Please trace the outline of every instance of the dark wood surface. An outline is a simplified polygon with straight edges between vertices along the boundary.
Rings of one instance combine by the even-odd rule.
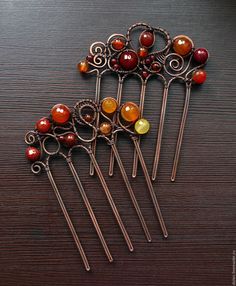
[[[0,168],[0,286],[17,285],[23,286],[50,285],[142,286],[199,285],[203,286],[232,285],[232,254],[235,247],[235,231],[236,181],[235,177],[236,155],[236,144],[235,25],[236,1],[170,1],[132,1],[90,1],[0,0],[0,132],[1,145]],[[116,165],[114,179],[107,176],[109,148],[100,143],[98,159],[119,209],[135,246],[135,253],[129,253],[114,219],[98,180],[88,176],[88,158],[82,154],[77,163],[81,177],[115,260],[112,265],[107,262],[80,196],[66,166],[60,161],[55,164],[54,173],[66,204],[78,231],[92,266],[92,273],[85,272],[78,253],[45,174],[33,176],[24,154],[25,146],[23,138],[26,131],[33,128],[36,120],[48,114],[50,107],[59,102],[72,106],[81,97],[94,98],[94,79],[83,79],[77,72],[75,66],[78,61],[86,55],[90,44],[98,40],[105,41],[111,33],[125,33],[129,26],[141,20],[155,26],[160,26],[170,31],[171,35],[185,34],[191,37],[196,45],[208,48],[211,58],[207,67],[208,79],[205,85],[193,91],[177,179],[175,183],[170,182],[171,167],[184,98],[182,90],[177,86],[173,89],[168,103],[159,176],[154,184],[170,234],[168,241],[162,239],[141,170],[138,179],[131,181],[153,237],[152,244],[147,244]],[[145,104],[145,115],[152,123],[152,131],[142,142],[142,148],[150,172],[161,98],[149,88]],[[132,145],[124,138],[120,138],[119,148],[129,175],[132,158]],[[137,101],[138,87],[136,83],[125,87],[125,98]],[[107,81],[103,96],[113,95],[115,91],[112,82]],[[158,87],[156,83],[152,82],[152,90]]]

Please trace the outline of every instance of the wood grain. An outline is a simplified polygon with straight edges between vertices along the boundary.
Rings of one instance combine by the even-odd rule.
[[[0,124],[0,267],[0,286],[16,285],[20,286],[51,285],[142,286],[190,286],[221,286],[232,285],[232,253],[235,248],[235,230],[236,182],[235,176],[236,156],[236,114],[235,55],[236,43],[235,36],[236,1],[169,0],[131,1],[36,0],[0,0],[0,95],[1,99]],[[183,96],[181,88],[172,89],[167,111],[158,181],[154,184],[170,234],[168,241],[162,239],[141,170],[137,179],[132,182],[153,238],[153,243],[147,244],[117,168],[113,179],[107,177],[109,148],[100,143],[98,159],[135,246],[135,253],[129,253],[119,231],[98,180],[88,176],[89,159],[81,154],[77,163],[81,177],[115,260],[114,265],[107,262],[86,211],[67,167],[60,161],[55,164],[54,173],[66,204],[76,226],[93,269],[91,273],[85,273],[80,258],[45,174],[38,176],[32,174],[24,156],[25,145],[23,139],[25,132],[33,127],[37,119],[48,114],[49,108],[59,101],[71,106],[81,97],[94,97],[94,79],[84,79],[76,72],[75,64],[86,55],[90,44],[97,40],[105,41],[112,32],[124,33],[131,24],[144,20],[154,26],[160,26],[170,31],[171,35],[185,34],[191,37],[196,45],[208,48],[211,58],[207,67],[208,79],[205,85],[193,91],[176,184],[170,182],[171,167],[183,103]],[[152,92],[160,87],[153,81],[146,94],[145,115],[152,123],[152,131],[142,142],[142,148],[150,171],[154,152],[153,148],[160,109],[161,98]],[[121,136],[119,146],[126,168],[130,170],[133,155],[131,143]],[[137,100],[137,84],[125,86],[125,98]],[[114,91],[111,81],[107,81],[104,96]]]

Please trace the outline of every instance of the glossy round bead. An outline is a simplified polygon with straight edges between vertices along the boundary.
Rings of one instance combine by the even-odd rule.
[[[140,58],[146,58],[148,55],[148,50],[146,48],[142,47],[138,49],[137,53]]]
[[[149,75],[149,73],[148,72],[144,70],[144,71],[141,72],[141,75],[143,79],[146,79]]]
[[[209,56],[209,55],[208,51],[204,48],[199,48],[195,50],[193,56],[194,60],[198,63],[200,64],[204,64],[207,60]]]
[[[117,64],[117,59],[116,58],[112,58],[110,62],[111,66],[115,66],[113,65]]]
[[[125,43],[122,39],[118,38],[114,39],[111,43],[111,44],[113,48],[114,49],[118,51],[123,49],[125,47]]]
[[[120,69],[120,65],[116,64],[114,64],[113,69],[115,70],[119,70]]]
[[[143,118],[142,118],[138,120],[137,120],[135,124],[134,128],[136,132],[137,133],[141,135],[142,134],[146,134],[150,129],[150,125],[149,121]]]
[[[89,67],[88,61],[87,60],[83,60],[85,61],[80,61],[82,62],[78,63],[77,67],[80,72],[82,73],[86,73],[88,71]]]
[[[148,48],[149,48],[153,45],[155,37],[154,39],[154,35],[153,32],[149,31],[143,31],[140,36],[139,41],[141,45],[142,46]]]
[[[124,104],[121,109],[121,117],[127,122],[135,122],[139,117],[140,113],[139,108],[135,103],[131,102],[128,102]]]
[[[107,114],[112,114],[116,111],[118,106],[117,102],[114,98],[110,97],[105,98],[102,102],[102,103],[101,107],[103,112]]]
[[[150,57],[147,57],[145,60],[145,64],[148,65],[149,65],[153,62],[152,61]]]
[[[64,144],[65,142],[65,136],[64,135],[60,135],[56,138],[58,138],[59,142]]]
[[[206,74],[205,70],[201,69],[194,71],[192,76],[192,80],[197,84],[201,84],[205,82],[206,78]]]
[[[173,48],[176,53],[182,56],[186,56],[187,55],[191,52],[193,48],[193,44],[192,40],[188,37],[184,35],[178,35],[180,36],[176,36],[173,40]]]
[[[66,146],[70,148],[77,144],[78,140],[75,134],[74,133],[71,133],[64,135],[64,142],[63,142]]]
[[[160,71],[162,67],[159,63],[155,62],[151,65],[151,69],[156,72],[159,72]]]
[[[99,130],[101,134],[106,135],[106,136],[110,134],[112,130],[112,127],[110,123],[108,122],[102,122],[99,127]]]
[[[51,110],[51,115],[54,122],[58,124],[66,124],[70,117],[70,110],[66,105],[62,104],[56,104]]]
[[[83,119],[87,122],[90,123],[94,120],[94,116],[91,114],[87,113],[83,115]]]
[[[37,161],[40,157],[41,153],[40,150],[35,147],[30,146],[30,147],[27,148],[25,153],[28,160],[32,162],[33,162]]]
[[[137,54],[133,51],[132,50],[129,50],[122,52],[119,58],[119,62],[121,66],[124,70],[128,71],[132,70],[136,68],[138,64],[138,58]]]
[[[90,54],[88,55],[87,55],[86,59],[87,61],[92,63],[94,58],[94,56]]]
[[[49,119],[45,117],[41,118],[41,119],[37,121],[36,126],[35,126],[37,130],[41,133],[45,133],[49,132],[49,131],[51,128],[51,123]]]

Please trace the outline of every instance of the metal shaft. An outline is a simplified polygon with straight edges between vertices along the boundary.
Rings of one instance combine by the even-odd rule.
[[[101,230],[95,215],[91,206],[88,198],[81,182],[77,172],[72,162],[70,157],[67,157],[66,159],[72,174],[83,200],[88,212],[91,219],[95,228],[99,238],[107,257],[109,261],[109,262],[113,262],[113,258],[107,245]]]
[[[114,202],[108,187],[102,173],[98,164],[92,151],[88,153],[96,171],[102,185],[106,195],[109,203],[112,209],[114,215],[120,228],[127,245],[131,253],[134,249],[134,248],[131,241],[129,236],[118,211],[116,206]]]
[[[132,137],[139,159],[148,187],[151,197],[154,207],[156,213],[162,230],[163,235],[166,239],[168,236],[168,234],[163,217],[157,200],[156,195],[154,191],[152,183],[144,160],[140,147],[137,140],[137,137]]]
[[[72,235],[77,247],[80,254],[86,270],[89,271],[90,271],[90,266],[86,255],[80,241],[72,222],[67,211],[60,194],[49,167],[46,167],[46,169],[47,175],[52,187],[57,199],[62,211],[67,223]]]
[[[113,143],[110,144],[114,154],[120,170],[124,181],[130,196],[132,202],[137,214],[141,224],[146,237],[148,242],[151,242],[151,237],[147,226],[136,198],[133,190],[130,183],[124,167],[120,157],[119,153],[115,144]]]
[[[173,182],[175,181],[177,170],[179,159],[182,142],[183,138],[184,130],[186,122],[188,111],[191,93],[191,83],[187,83],[186,86],[186,91],[185,102],[182,116],[181,123],[179,131],[177,143],[175,153],[173,165],[172,169],[171,180]]]

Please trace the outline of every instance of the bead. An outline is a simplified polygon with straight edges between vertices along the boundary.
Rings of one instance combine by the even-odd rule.
[[[162,67],[159,63],[156,62],[151,65],[151,69],[156,72],[159,72],[160,71]]]
[[[118,38],[114,39],[111,43],[111,44],[113,48],[113,49],[118,50],[118,51],[123,49],[125,47],[125,43],[122,39]]]
[[[58,138],[59,142],[64,144],[65,142],[65,136],[63,135],[59,135]]]
[[[51,115],[54,122],[58,124],[66,124],[70,117],[70,110],[66,105],[62,104],[56,104],[51,110]]]
[[[118,105],[117,101],[113,98],[112,97],[108,97],[106,98],[102,101],[102,105],[101,106],[103,112],[107,114],[113,114],[117,109]]]
[[[127,122],[134,122],[139,118],[139,114],[140,114],[139,108],[135,103],[131,102],[128,102],[124,104],[121,109],[121,117]]]
[[[138,120],[137,120],[135,124],[134,128],[136,132],[136,133],[141,134],[146,134],[150,129],[150,125],[149,121],[143,118]]]
[[[188,37],[184,35],[178,35],[180,36],[176,36],[173,40],[173,48],[176,53],[182,56],[185,56],[189,54],[192,50],[194,45],[193,44],[192,40]]]
[[[88,71],[89,67],[88,61],[87,60],[83,60],[85,61],[80,61],[82,62],[78,63],[77,67],[80,72],[82,73],[86,73]]]
[[[114,64],[113,69],[115,70],[119,70],[120,69],[120,65],[116,64]]]
[[[49,119],[45,117],[41,118],[41,119],[37,121],[36,126],[35,126],[37,130],[41,133],[47,133],[51,128],[51,123]]]
[[[197,84],[201,84],[205,82],[206,78],[206,74],[205,70],[201,69],[197,69],[199,70],[194,71],[192,76],[192,80]]]
[[[92,63],[94,58],[94,56],[90,54],[88,55],[87,55],[86,59],[87,61]]]
[[[141,45],[142,46],[148,48],[149,48],[153,45],[155,37],[154,39],[154,35],[153,32],[149,31],[143,31],[140,36],[139,41]]]
[[[153,55],[154,54],[150,55],[150,60],[153,61],[155,60],[155,56]]]
[[[63,142],[66,146],[70,148],[77,144],[78,142],[78,140],[75,134],[74,133],[70,133],[65,135],[64,136],[64,142]]]
[[[83,118],[86,122],[91,123],[93,121],[94,117],[92,114],[87,113],[83,115]]]
[[[132,70],[136,68],[138,64],[138,58],[137,54],[133,51],[132,50],[129,50],[122,52],[119,58],[119,62],[121,66],[124,70],[128,71]]]
[[[113,66],[116,64],[117,64],[117,59],[116,58],[112,58],[110,62],[112,67]]]
[[[148,72],[144,70],[144,71],[141,72],[141,75],[143,79],[146,79],[149,75],[149,73]]]
[[[146,48],[142,47],[138,49],[137,53],[140,58],[144,58],[147,57],[148,54],[148,50]]]
[[[199,48],[195,50],[193,56],[194,60],[198,63],[200,64],[204,64],[207,60],[209,56],[209,55],[208,51],[204,48]]]
[[[30,147],[27,148],[25,153],[28,160],[32,162],[33,162],[37,161],[40,157],[41,153],[40,150],[35,147],[30,146]]]
[[[112,125],[108,122],[102,122],[99,127],[99,130],[101,134],[106,135],[106,136],[110,134],[112,130]]]

